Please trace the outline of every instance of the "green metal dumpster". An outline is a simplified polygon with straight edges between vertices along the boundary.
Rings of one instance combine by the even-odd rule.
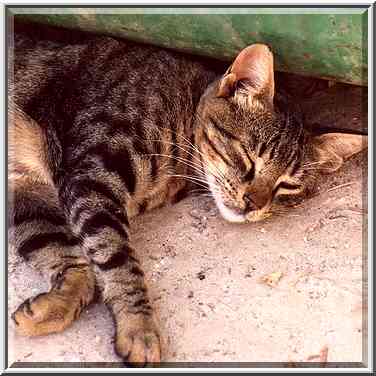
[[[122,37],[228,61],[231,61],[238,52],[247,45],[257,42],[267,43],[275,53],[276,70],[306,75],[360,85],[367,85],[367,47],[368,13],[367,8],[326,8],[318,9],[296,8],[225,8],[221,9],[211,8],[45,8],[10,8],[9,13],[23,19],[46,24]]]

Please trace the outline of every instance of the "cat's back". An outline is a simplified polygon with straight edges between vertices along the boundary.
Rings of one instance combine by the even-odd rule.
[[[64,91],[65,97],[77,95],[77,90],[71,89],[87,89],[79,96],[90,98],[93,94],[98,93],[103,86],[110,90],[112,80],[121,80],[125,84],[137,75],[144,55],[153,54],[150,47],[146,46],[142,49],[131,43],[117,40],[111,37],[92,35],[75,31],[54,28],[33,24],[22,24],[15,23],[14,45],[10,52],[14,58],[12,68],[14,72],[14,83],[17,100],[19,104],[27,106],[28,102],[33,100],[44,91],[51,93],[55,90],[61,92],[69,87],[70,91]],[[127,75],[119,75],[127,68]]]
[[[147,45],[121,40],[106,36],[98,36],[80,32],[35,25],[15,24],[14,43],[14,80],[17,102],[22,106],[26,106],[38,96],[42,94],[46,101],[46,94],[52,94],[55,100],[60,97],[70,98],[74,97],[80,107],[94,103],[98,104],[116,99],[119,94],[123,94],[123,101],[150,96],[157,93],[162,96],[168,96],[171,100],[181,91],[183,96],[190,85],[196,85],[193,90],[200,91],[200,85],[204,86],[208,83],[204,76],[209,80],[213,78],[212,69],[209,65],[198,61],[186,55]]]
[[[38,121],[42,112],[45,120],[49,112],[54,118],[64,116],[69,123],[82,111],[95,107],[105,107],[113,111],[130,112],[141,111],[146,115],[157,107],[165,112],[189,105],[194,106],[205,88],[215,75],[212,64],[203,62],[185,55],[150,46],[117,39],[105,36],[98,36],[79,32],[34,25],[16,24],[14,42],[14,96],[17,103],[28,113]]]

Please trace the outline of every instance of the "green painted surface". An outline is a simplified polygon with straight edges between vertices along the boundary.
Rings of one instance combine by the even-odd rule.
[[[243,47],[256,42],[262,42],[270,45],[275,54],[276,69],[283,71],[319,77],[361,85],[367,85],[367,12],[360,14],[326,14],[243,14],[215,14],[157,14],[141,12],[134,14],[121,13],[117,14],[106,13],[102,14],[88,10],[84,13],[79,14],[25,14],[16,16],[37,22],[111,35],[151,43],[157,45],[230,61]]]

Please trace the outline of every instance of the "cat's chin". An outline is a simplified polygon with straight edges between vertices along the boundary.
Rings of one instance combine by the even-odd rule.
[[[245,223],[258,222],[263,220],[271,216],[271,212],[266,212],[263,210],[259,210],[251,212],[247,214],[242,214],[238,213],[225,205],[221,200],[216,200],[216,203],[222,217],[227,221],[233,223]]]
[[[235,212],[219,201],[219,202],[216,201],[217,206],[220,212],[220,213],[225,220],[232,223],[243,223],[247,222],[246,216]]]
[[[261,210],[252,212],[247,214],[247,215],[236,213],[235,211],[228,207],[220,201],[216,201],[216,203],[222,217],[227,221],[233,223],[245,223],[258,222],[263,220],[271,216],[271,213],[265,213],[265,212]]]

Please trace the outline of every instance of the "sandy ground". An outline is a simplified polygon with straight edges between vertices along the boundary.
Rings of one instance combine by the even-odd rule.
[[[362,323],[362,314],[367,307],[362,297],[362,268],[366,250],[366,188],[365,183],[366,153],[362,153],[346,163],[342,169],[320,186],[320,193],[282,216],[274,216],[263,222],[244,225],[229,224],[222,219],[211,200],[205,197],[190,197],[173,206],[153,211],[135,220],[133,228],[133,244],[141,256],[164,340],[164,362],[297,362],[306,361],[327,347],[327,362],[365,362],[365,327]],[[64,333],[37,338],[25,338],[15,334],[13,322],[9,319],[9,365],[16,362],[118,362],[112,346],[113,328],[110,316],[103,304],[94,304]],[[11,253],[9,263],[9,315],[23,300],[48,288],[48,284],[34,271],[22,263],[18,257]],[[273,288],[262,282],[262,277],[274,272],[282,272],[281,278]],[[319,361],[318,356],[310,361]]]

